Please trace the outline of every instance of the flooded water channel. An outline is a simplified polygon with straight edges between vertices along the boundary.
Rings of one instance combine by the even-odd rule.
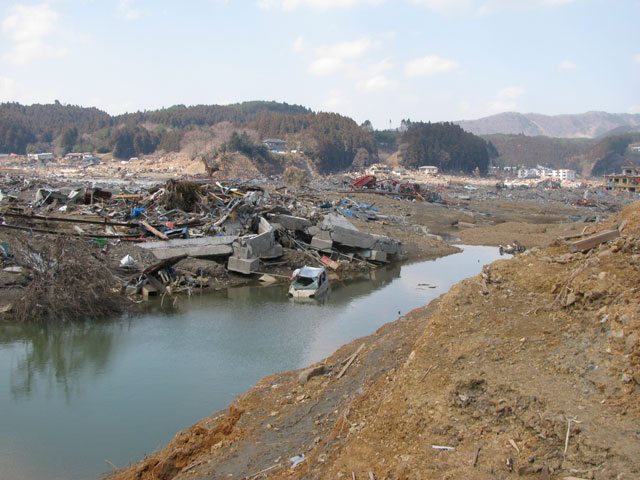
[[[21,480],[92,479],[111,469],[107,461],[121,467],[165,445],[176,432],[228,405],[235,396],[246,391],[262,377],[275,372],[300,368],[326,357],[346,342],[375,332],[382,325],[434,299],[462,279],[480,273],[482,266],[500,257],[497,248],[468,246],[462,253],[436,260],[380,269],[367,278],[332,283],[329,297],[324,302],[288,300],[285,286],[231,288],[211,295],[182,298],[178,310],[168,313],[160,311],[111,322],[48,326],[0,324],[0,478]]]

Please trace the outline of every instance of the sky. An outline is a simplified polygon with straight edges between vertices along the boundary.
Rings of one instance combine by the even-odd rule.
[[[479,118],[506,111],[552,115],[604,111],[612,113],[640,113],[640,0],[180,0],[66,0],[24,1],[0,0],[0,102],[15,101],[25,104],[54,102],[100,108],[111,114],[154,109],[175,105],[226,104],[252,100],[273,100],[346,115],[361,123],[369,119],[378,130],[398,126],[402,119],[437,122]]]

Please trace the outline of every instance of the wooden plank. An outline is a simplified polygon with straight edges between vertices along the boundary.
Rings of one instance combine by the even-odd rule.
[[[338,379],[342,377],[350,366],[355,360],[360,352],[364,348],[365,344],[363,342],[354,354],[352,354],[352,355],[347,363],[339,373],[336,378]]]
[[[580,233],[566,236],[557,237],[561,240],[567,241],[568,240],[574,240],[574,239],[583,237],[589,235],[591,235],[595,232],[582,232],[584,233]]]
[[[150,225],[147,221],[143,220],[140,223],[150,232],[156,236],[157,237],[163,240],[168,240],[169,238],[164,234]]]
[[[570,244],[570,248],[572,252],[583,252],[591,249],[603,243],[614,239],[620,236],[619,232],[616,228],[616,230],[608,230],[584,239],[576,241]]]
[[[113,194],[112,199],[117,199],[117,200],[121,199],[126,200],[141,200],[145,196],[141,194],[117,194],[119,195],[114,195]]]
[[[78,223],[100,225],[120,226],[127,227],[137,227],[137,223],[111,222],[107,219],[101,220],[82,219],[78,218],[43,216],[39,215],[5,212],[3,216],[22,218],[29,220],[41,220],[45,222],[59,222]]]
[[[320,257],[320,259],[322,263],[330,268],[335,271],[339,269],[341,265],[341,264],[335,261],[324,255]]]

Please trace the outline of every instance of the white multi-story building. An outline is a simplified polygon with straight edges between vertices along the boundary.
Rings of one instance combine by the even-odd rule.
[[[563,181],[576,181],[576,173],[574,170],[566,169],[555,169],[551,170],[550,177]]]

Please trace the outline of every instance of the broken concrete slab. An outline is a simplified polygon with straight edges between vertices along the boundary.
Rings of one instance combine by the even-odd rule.
[[[252,256],[259,256],[263,252],[268,250],[272,248],[275,243],[275,237],[273,231],[269,231],[256,235],[243,237],[240,239],[241,243],[249,248]]]
[[[350,229],[338,226],[333,226],[331,233],[331,239],[335,242],[345,246],[366,249],[370,249],[374,248],[375,240],[372,235],[354,229]]]
[[[274,227],[263,217],[260,217],[258,228],[259,235],[266,232],[270,232],[274,231]]]
[[[352,224],[344,217],[338,214],[333,213],[325,216],[323,220],[321,228],[325,230],[331,230],[335,227],[340,227],[345,229],[356,230],[357,232],[357,228]]]
[[[296,231],[303,230],[307,227],[311,226],[311,222],[306,218],[292,216],[290,215],[278,214],[273,217],[273,221],[280,224],[284,228],[291,231]]]
[[[138,247],[151,251],[157,258],[162,260],[181,255],[187,255],[193,257],[216,256],[227,256],[233,254],[233,248],[231,244],[237,239],[237,236],[218,236],[214,237],[206,237],[190,239],[174,239],[166,241],[160,241],[148,242],[137,244]]]

